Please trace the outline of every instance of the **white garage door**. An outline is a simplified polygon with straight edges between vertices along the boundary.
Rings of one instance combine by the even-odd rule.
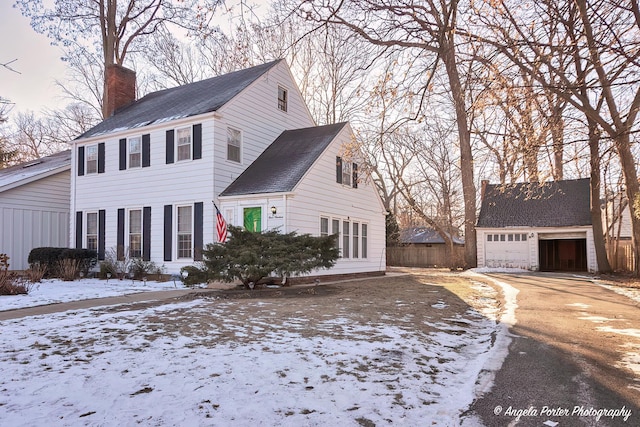
[[[529,244],[526,233],[493,233],[485,235],[485,266],[494,268],[498,267],[519,268],[523,268],[528,269],[530,265],[529,254]]]

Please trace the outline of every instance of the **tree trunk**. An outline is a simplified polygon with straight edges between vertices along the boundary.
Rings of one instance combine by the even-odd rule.
[[[464,95],[457,66],[453,40],[453,32],[449,32],[452,34],[443,36],[442,45],[442,60],[445,65],[455,108],[457,128],[459,136],[460,162],[465,216],[464,222],[465,242],[465,268],[471,268],[477,266],[477,247],[475,227],[476,219],[476,191],[474,179],[474,168],[470,134]]]
[[[629,132],[621,132],[616,136],[615,141],[616,148],[619,156],[626,187],[626,195],[629,202],[628,205],[631,216],[633,252],[634,258],[634,272],[637,276],[640,272],[640,255],[638,250],[640,243],[640,212],[636,211],[634,200],[640,194],[640,184],[638,183],[637,172],[633,155],[631,151],[629,136]]]
[[[604,237],[602,217],[602,212],[600,208],[600,175],[599,134],[597,126],[598,125],[588,118],[589,130],[590,164],[590,179],[591,199],[590,208],[592,224],[594,242],[598,271],[601,273],[610,273],[611,269],[607,255]]]

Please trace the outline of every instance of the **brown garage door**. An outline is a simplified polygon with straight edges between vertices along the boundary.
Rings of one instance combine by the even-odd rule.
[[[540,271],[587,271],[586,243],[586,239],[557,239],[553,240],[539,240],[539,249]]]

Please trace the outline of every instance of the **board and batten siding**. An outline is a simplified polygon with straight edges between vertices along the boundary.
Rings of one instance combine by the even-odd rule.
[[[10,257],[9,261],[11,270],[24,270],[28,268],[28,256],[31,249],[44,246],[59,247],[67,247],[69,243],[69,210],[70,196],[69,192],[70,178],[70,173],[68,170],[9,189],[0,193],[0,253],[5,253]]]
[[[258,79],[216,112],[112,133],[107,135],[76,141],[72,153],[72,196],[69,235],[73,246],[76,241],[76,213],[81,212],[84,219],[82,227],[86,227],[86,213],[105,210],[105,248],[107,252],[117,250],[118,240],[118,210],[125,209],[125,219],[130,209],[150,208],[150,259],[158,266],[164,266],[167,273],[178,273],[181,267],[193,264],[193,259],[176,259],[177,206],[202,206],[203,246],[215,240],[215,211],[213,204],[219,194],[285,129],[310,126],[314,124],[286,65],[283,61]],[[199,124],[202,137],[201,158],[181,161],[174,156],[172,163],[167,163],[167,131]],[[123,167],[120,152],[121,140],[138,135],[149,142],[149,166],[133,168]],[[78,147],[104,143],[104,173],[78,175]],[[242,160],[240,164],[227,161],[227,125],[239,130],[242,134]],[[280,111],[277,104],[278,84],[288,89],[289,103],[287,112]],[[165,248],[165,210],[172,205],[171,225],[172,239],[171,248]]]

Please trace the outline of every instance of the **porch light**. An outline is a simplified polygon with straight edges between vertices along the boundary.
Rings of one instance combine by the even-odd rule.
[[[276,206],[272,206],[271,209],[272,216],[273,215],[275,216],[277,212],[277,210]]]

